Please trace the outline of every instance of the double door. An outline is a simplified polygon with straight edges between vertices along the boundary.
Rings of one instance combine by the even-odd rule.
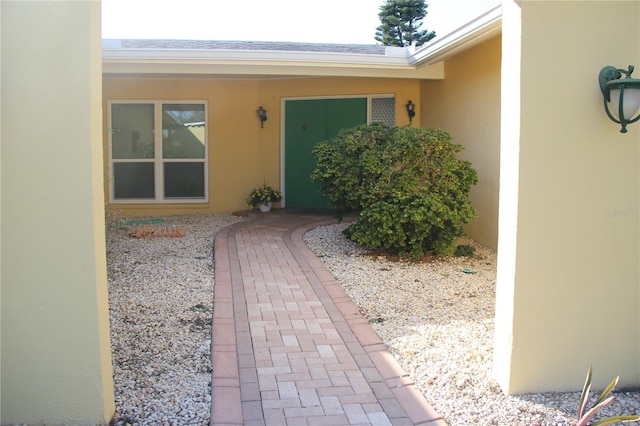
[[[320,193],[320,184],[311,181],[311,175],[316,166],[316,161],[312,151],[319,142],[332,139],[343,129],[367,123],[367,98],[349,98],[347,99],[325,99],[291,100],[285,101],[284,184],[285,204],[287,208],[331,208],[330,204],[325,196]]]

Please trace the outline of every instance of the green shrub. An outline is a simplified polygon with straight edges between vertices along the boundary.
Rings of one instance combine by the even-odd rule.
[[[472,257],[474,254],[475,250],[473,246],[469,245],[458,245],[455,250],[454,255],[460,257]]]
[[[321,192],[326,195],[337,212],[337,216],[341,219],[346,212],[361,210],[363,203],[362,197],[369,192],[364,188],[375,186],[380,174],[380,167],[375,156],[381,149],[380,145],[384,143],[389,130],[381,125],[376,124],[367,126],[359,126],[349,129],[340,131],[338,137],[331,141],[327,141],[317,144],[313,151],[318,165],[312,176],[313,180],[321,183]]]
[[[321,189],[336,209],[338,218],[351,211],[359,211],[358,220],[344,231],[349,238],[362,245],[383,248],[401,254],[409,254],[417,258],[426,252],[441,255],[454,254],[454,238],[463,234],[463,224],[469,223],[476,215],[469,199],[470,186],[477,183],[477,174],[468,161],[459,160],[455,155],[463,149],[461,145],[453,144],[448,133],[439,129],[417,128],[410,126],[387,128],[378,123],[342,130],[335,139],[318,144],[314,150],[318,165],[312,176],[313,180],[321,183]]]

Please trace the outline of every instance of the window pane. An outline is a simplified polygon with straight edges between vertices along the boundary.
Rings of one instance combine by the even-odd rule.
[[[204,159],[205,147],[205,113],[203,104],[164,104],[162,109],[163,158],[181,158]]]
[[[112,159],[129,159],[154,158],[154,104],[112,104]]]
[[[170,198],[204,198],[205,193],[204,189],[205,175],[203,162],[181,162],[177,163],[164,163],[165,193],[165,197]]]
[[[114,163],[114,199],[154,199],[154,163],[148,162],[143,163]]]
[[[391,127],[395,126],[395,98],[391,97],[389,98],[372,98],[371,121],[372,123],[379,122],[386,126]]]

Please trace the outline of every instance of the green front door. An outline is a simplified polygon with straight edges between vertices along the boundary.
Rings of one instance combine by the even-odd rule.
[[[315,158],[311,152],[317,143],[336,137],[340,130],[367,123],[367,98],[354,98],[352,99],[329,99],[295,100],[285,102],[285,172],[284,187],[286,207],[297,208],[330,208],[329,201],[319,192],[320,184],[311,181],[310,177],[316,166]]]

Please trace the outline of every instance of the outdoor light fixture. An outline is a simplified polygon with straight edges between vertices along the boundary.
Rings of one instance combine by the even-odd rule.
[[[612,66],[606,66],[600,71],[599,78],[599,83],[604,99],[604,107],[608,117],[613,121],[621,125],[621,133],[627,133],[626,126],[639,120],[640,114],[637,114],[640,107],[640,79],[630,78],[635,66],[629,65],[628,70],[618,69]],[[613,114],[609,108],[609,102],[613,108]],[[623,73],[626,77],[622,78]]]
[[[262,128],[263,128],[263,124],[266,120],[267,122],[267,112],[261,105],[256,111],[260,121],[261,127]]]
[[[412,122],[412,119],[415,115],[415,103],[414,105],[410,99],[406,105],[405,105],[409,118],[410,122]]]

